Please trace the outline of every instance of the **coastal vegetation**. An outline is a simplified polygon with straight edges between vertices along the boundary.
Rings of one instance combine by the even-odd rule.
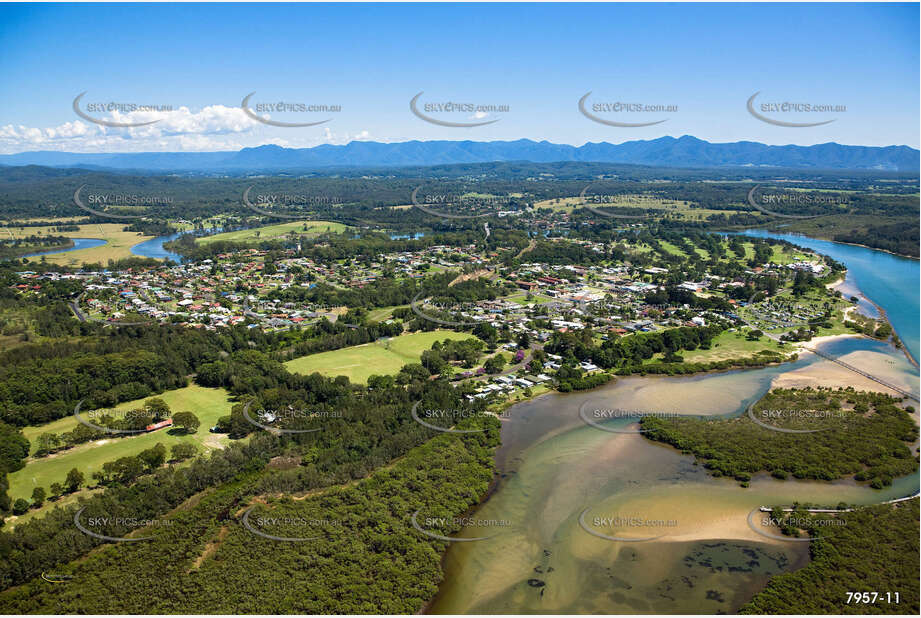
[[[833,514],[843,525],[812,527],[815,537],[810,544],[811,562],[802,569],[772,577],[766,588],[739,609],[739,613],[756,615],[813,614],[898,614],[917,615],[919,611],[919,558],[917,541],[919,533],[919,499],[915,499],[892,505],[887,504],[858,508],[853,511]],[[828,519],[830,515],[795,512],[798,519]]]
[[[750,408],[751,415],[716,419],[644,417],[641,422],[647,439],[669,444],[692,456],[714,475],[734,478],[746,486],[754,474],[765,472],[778,479],[796,478],[831,481],[839,478],[852,477],[877,489],[890,485],[893,479],[918,470],[918,463],[909,446],[918,438],[918,427],[908,412],[897,405],[898,400],[880,393],[855,391],[852,387],[834,389],[774,389]]]
[[[462,513],[485,493],[492,475],[492,453],[498,441],[498,422],[484,417],[477,421],[486,432],[439,436],[406,452],[402,458],[357,483],[331,487],[303,468],[282,470],[264,468],[267,452],[259,455],[255,445],[229,449],[227,456],[254,456],[233,481],[168,515],[169,525],[149,525],[141,534],[154,537],[150,542],[113,544],[81,561],[66,566],[67,557],[38,552],[29,561],[30,567],[12,582],[42,567],[77,576],[82,583],[79,595],[73,587],[50,587],[38,580],[0,594],[3,611],[17,613],[41,612],[122,611],[153,613],[180,611],[269,611],[281,613],[372,613],[415,613],[432,597],[442,574],[438,558],[446,543],[423,535],[410,525],[410,516],[418,510],[452,517]],[[310,529],[296,523],[265,528],[268,534],[285,537],[321,536],[318,540],[300,543],[271,540],[254,535],[241,519],[251,506],[257,507],[250,523],[271,515],[289,522],[316,522]],[[108,499],[86,510],[86,517],[132,510],[132,505]],[[271,497],[275,492],[298,493],[319,485],[329,488],[296,501]],[[23,543],[46,524],[30,522],[26,531],[14,530],[14,542]],[[309,467],[320,470],[323,450],[308,450]],[[73,532],[84,546],[93,546],[93,539]],[[151,586],[171,593],[150,595]],[[110,576],[114,564],[119,565],[117,579]],[[380,573],[375,578],[364,576],[370,569]],[[62,512],[54,516],[60,520],[73,515]],[[388,438],[397,438],[397,432],[387,432]],[[250,576],[255,572],[265,573],[257,579]],[[80,550],[66,552],[72,559]],[[178,468],[171,475],[186,475]],[[347,597],[335,592],[348,589]]]

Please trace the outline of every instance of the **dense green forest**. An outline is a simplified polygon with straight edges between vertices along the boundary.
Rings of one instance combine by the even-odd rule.
[[[820,537],[810,543],[811,563],[797,571],[774,576],[765,588],[738,611],[742,614],[897,614],[917,615],[919,611],[919,557],[918,548],[919,526],[919,499],[892,505],[877,505],[834,515],[846,525],[822,527]],[[879,593],[875,603],[848,602],[849,593]],[[894,592],[899,595],[897,604]],[[825,514],[814,517],[829,517]]]
[[[917,175],[887,172],[779,170],[687,170],[590,163],[493,163],[390,170],[330,170],[289,177],[241,178],[112,173],[76,169],[62,170],[33,166],[0,168],[0,220],[14,226],[38,215],[85,217],[89,224],[107,219],[86,213],[73,203],[73,194],[80,185],[99,193],[155,196],[163,200],[142,211],[149,221],[134,224],[136,229],[148,232],[166,231],[165,220],[188,219],[201,228],[203,221],[216,215],[227,216],[226,225],[249,227],[266,219],[242,203],[242,194],[249,186],[262,195],[285,194],[311,197],[310,208],[291,211],[310,219],[339,221],[365,229],[376,227],[405,231],[423,228],[435,232],[476,231],[481,221],[447,220],[415,210],[412,217],[393,207],[410,204],[410,196],[417,186],[432,194],[462,195],[475,193],[502,196],[514,211],[545,200],[577,196],[591,183],[593,193],[612,195],[644,195],[656,199],[688,201],[693,209],[725,210],[690,221],[664,219],[663,226],[683,229],[723,230],[783,223],[788,230],[917,256],[918,206]],[[762,185],[762,192],[798,188],[827,192],[835,201],[777,206],[781,214],[816,215],[816,219],[792,221],[766,217],[752,208],[746,196],[755,183]],[[572,218],[574,235],[596,236],[617,227],[617,222],[603,221],[587,210],[577,209]],[[490,224],[495,230],[521,228],[521,223],[490,217]],[[113,214],[139,214],[135,210],[115,208]]]
[[[442,434],[410,450],[390,467],[374,462],[377,471],[357,483],[328,488],[297,501],[272,497],[278,492],[306,491],[314,477],[298,468],[278,471],[258,458],[237,473],[235,481],[203,494],[200,500],[167,515],[169,524],[151,525],[141,533],[152,541],[112,544],[82,560],[55,568],[55,573],[72,575],[71,585],[51,586],[39,579],[0,594],[0,607],[4,613],[380,613],[416,613],[434,594],[442,575],[439,562],[446,543],[418,533],[410,524],[410,516],[418,510],[452,516],[463,513],[484,495],[492,475],[492,453],[498,441],[498,421],[480,417],[477,422],[486,431],[463,434]],[[321,537],[308,542],[287,542],[262,538],[242,525],[241,516],[252,505],[255,515],[278,517],[289,524],[266,527],[266,533],[287,538]],[[114,502],[96,506],[94,515],[109,514]],[[412,444],[412,437],[400,437],[402,444]],[[350,440],[350,452],[360,445]],[[71,528],[68,535],[81,535]],[[456,530],[439,530],[446,535]]]
[[[751,408],[751,414],[762,423],[755,423],[748,414],[729,419],[669,418],[646,417],[641,421],[647,438],[669,444],[685,453],[694,455],[713,475],[734,477],[746,486],[754,473],[767,472],[778,478],[829,480],[853,476],[857,481],[869,481],[870,486],[878,489],[891,484],[893,479],[918,470],[918,463],[909,446],[918,438],[918,428],[907,411],[895,405],[898,400],[880,393],[860,392],[849,389],[779,389],[769,392]],[[773,430],[763,425],[770,425],[778,429],[810,433],[793,433]]]

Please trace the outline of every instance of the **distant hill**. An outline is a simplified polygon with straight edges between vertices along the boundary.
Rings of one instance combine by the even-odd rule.
[[[355,141],[345,145],[327,145],[297,149],[269,145],[235,151],[186,153],[174,152],[93,154],[40,151],[0,156],[0,165],[98,168],[116,170],[182,171],[188,172],[313,170],[332,167],[396,167],[515,161],[538,162],[592,162],[631,164],[678,168],[765,167],[811,169],[854,169],[917,172],[921,163],[918,150],[905,146],[869,147],[829,143],[810,146],[773,146],[755,142],[712,143],[690,136],[631,141],[620,144],[588,143],[580,147],[528,140],[483,142],[469,141],[414,141],[395,143]]]

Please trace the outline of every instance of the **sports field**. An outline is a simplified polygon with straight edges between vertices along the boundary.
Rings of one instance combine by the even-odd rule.
[[[458,340],[473,338],[473,335],[443,330],[428,332],[408,334],[372,343],[302,357],[285,363],[286,367],[293,372],[303,374],[318,372],[325,376],[335,377],[341,375],[347,376],[351,382],[364,384],[371,375],[394,375],[406,364],[418,362],[423,351],[430,349],[434,342],[447,339]]]
[[[325,221],[308,221],[296,221],[250,229],[227,232],[200,238],[197,242],[201,244],[207,244],[220,241],[226,241],[245,242],[271,239],[285,236],[289,234],[313,236],[325,233],[340,233],[346,230],[347,226],[341,223]]]
[[[184,388],[166,392],[155,396],[164,400],[170,407],[171,412],[191,411],[200,419],[201,425],[196,433],[188,435],[178,430],[163,430],[123,438],[119,437],[90,442],[41,458],[27,460],[25,468],[8,475],[10,486],[9,494],[13,500],[20,498],[30,499],[33,488],[40,486],[48,490],[51,483],[64,481],[69,470],[75,467],[84,473],[88,483],[92,483],[92,473],[100,469],[103,463],[127,456],[132,456],[161,442],[169,449],[174,444],[180,442],[195,442],[201,451],[225,445],[229,439],[223,435],[209,433],[209,429],[222,416],[229,414],[232,404],[226,391],[193,385]],[[45,432],[60,433],[69,431],[79,423],[72,415],[41,426],[24,428],[23,433],[33,445],[38,435]],[[128,410],[142,407],[145,399],[118,404],[115,409]]]

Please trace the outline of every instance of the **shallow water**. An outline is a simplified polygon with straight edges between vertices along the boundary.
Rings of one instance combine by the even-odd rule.
[[[774,479],[765,474],[755,477],[748,489],[731,480],[714,478],[673,448],[649,441],[637,433],[612,433],[587,425],[579,416],[580,407],[610,406],[628,410],[716,416],[738,414],[770,388],[772,381],[792,370],[820,372],[829,362],[806,353],[800,360],[777,367],[689,377],[629,377],[587,393],[547,395],[512,407],[502,429],[503,444],[496,456],[501,479],[494,493],[475,513],[479,519],[510,521],[508,528],[465,528],[456,537],[491,537],[478,542],[452,543],[444,558],[445,580],[429,609],[431,613],[702,613],[733,612],[764,586],[770,576],[806,564],[809,542],[775,541],[760,535],[749,527],[747,515],[759,506],[794,502],[869,504],[917,492],[918,474],[898,479],[892,487],[878,492],[848,480],[830,483]],[[822,348],[836,354],[885,353],[909,379],[914,370],[895,349],[866,339],[839,340]],[[584,510],[587,528],[623,539],[661,538],[646,541],[610,540],[590,534],[578,521]],[[605,422],[605,427],[631,431],[631,419]],[[606,525],[594,518],[620,518]]]

